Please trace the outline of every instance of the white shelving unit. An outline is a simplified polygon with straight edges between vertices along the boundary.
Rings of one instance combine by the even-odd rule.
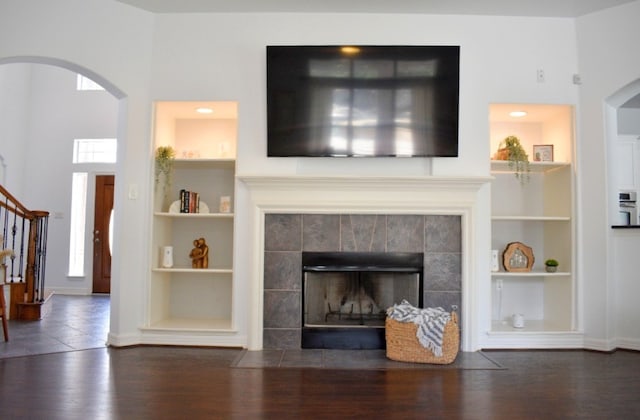
[[[506,161],[491,161],[491,172],[494,177],[492,185],[492,248],[499,252],[500,270],[491,274],[492,300],[490,329],[487,333],[486,348],[534,348],[577,347],[581,346],[581,335],[577,332],[576,317],[575,237],[574,202],[574,169],[572,164],[573,126],[571,107],[554,105],[518,105],[519,109],[531,109],[535,118],[516,122],[497,117],[498,111],[509,108],[503,104],[491,110],[491,130],[492,148],[496,151],[499,140],[509,135],[517,135],[531,157],[533,145],[551,144],[561,152],[561,161],[545,162],[531,162],[528,182],[520,183]],[[534,256],[534,263],[531,272],[507,272],[502,263],[502,254],[510,242],[520,242],[532,248]],[[557,273],[547,273],[544,268],[544,260],[553,258],[561,262]],[[510,316],[516,313],[525,315],[524,328],[513,328]]]
[[[234,222],[233,203],[230,212],[220,212],[220,198],[227,195],[233,201],[235,189],[235,153],[237,130],[236,103],[218,102],[158,102],[155,108],[154,146],[172,146],[177,154],[169,189],[163,190],[162,185],[154,185],[154,207],[152,217],[152,253],[148,291],[148,307],[145,325],[141,328],[146,343],[184,345],[241,346],[245,344],[235,328],[233,300],[234,286],[233,265]],[[170,210],[170,205],[179,199],[181,189],[199,192],[201,213],[182,213]],[[209,262],[207,268],[193,268],[189,254],[197,238],[205,238],[208,248]],[[173,267],[162,267],[162,250],[164,246],[173,246]],[[203,106],[214,108],[214,114],[202,116],[196,113],[196,108]]]

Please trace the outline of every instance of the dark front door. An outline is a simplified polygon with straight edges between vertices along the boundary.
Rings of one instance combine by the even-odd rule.
[[[93,251],[93,293],[110,293],[111,263],[110,230],[113,219],[112,214],[113,208],[114,186],[114,175],[101,175],[96,177],[95,214],[94,220]]]

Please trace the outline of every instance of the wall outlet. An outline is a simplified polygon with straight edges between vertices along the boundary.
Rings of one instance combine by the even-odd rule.
[[[545,73],[543,69],[538,69],[537,72],[537,81],[538,83],[542,83],[545,82]]]
[[[496,283],[496,289],[497,291],[501,291],[503,288],[503,279],[496,279],[495,285]]]

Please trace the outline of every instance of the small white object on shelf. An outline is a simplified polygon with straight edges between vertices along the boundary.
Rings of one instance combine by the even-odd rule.
[[[164,246],[162,249],[162,257],[163,255],[162,263],[162,267],[165,268],[169,268],[173,267],[173,247],[171,246]]]
[[[169,213],[180,213],[180,200],[175,200],[169,207]],[[201,201],[199,203],[199,209],[198,213],[209,213],[210,211],[208,206],[205,202]]]
[[[230,196],[221,196],[220,199],[220,204],[219,211],[222,213],[229,213],[231,210],[231,200]]]

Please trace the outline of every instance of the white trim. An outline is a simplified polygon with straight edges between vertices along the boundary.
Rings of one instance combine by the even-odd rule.
[[[460,215],[462,219],[462,326],[462,351],[473,351],[477,349],[476,339],[478,328],[477,314],[479,283],[477,269],[476,230],[478,226],[477,196],[480,189],[490,181],[492,177],[356,177],[302,176],[281,177],[275,176],[237,176],[247,187],[250,195],[252,261],[249,284],[249,292],[252,311],[249,315],[248,335],[248,350],[261,350],[263,345],[262,327],[263,323],[264,218],[267,213],[374,214],[435,214]]]

